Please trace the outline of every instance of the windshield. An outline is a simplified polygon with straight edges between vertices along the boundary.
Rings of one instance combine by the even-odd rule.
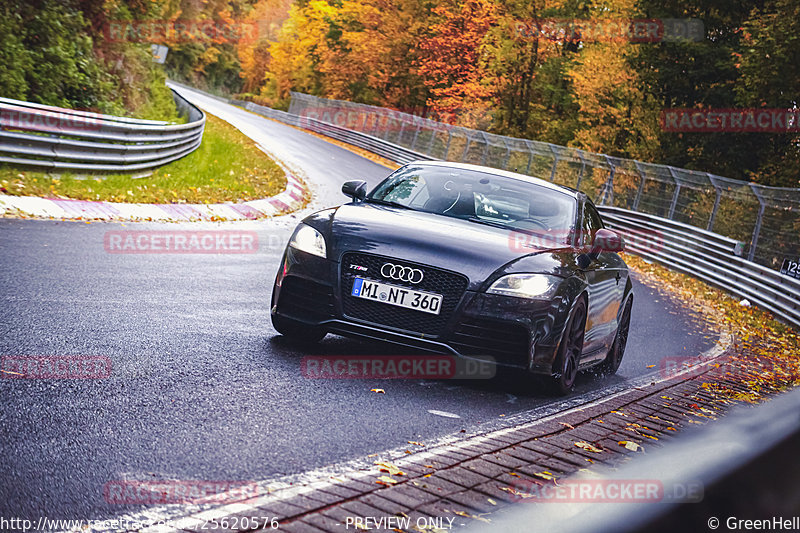
[[[407,208],[504,228],[547,236],[552,241],[565,244],[572,231],[575,219],[576,199],[565,193],[525,181],[474,170],[433,166],[411,165],[400,169],[376,187],[368,197],[367,201],[397,205]]]

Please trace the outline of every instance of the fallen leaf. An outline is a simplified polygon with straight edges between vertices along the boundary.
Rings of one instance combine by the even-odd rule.
[[[380,467],[379,470],[385,472],[390,473],[388,474],[393,475],[400,476],[405,475],[403,471],[402,471],[395,465],[391,463],[387,462],[375,462],[374,464]]]
[[[579,441],[574,443],[575,446],[585,450],[588,451],[596,453],[602,453],[603,450],[591,444],[584,441]]]
[[[416,445],[417,446],[423,447],[426,446],[422,443],[415,441],[407,441],[408,444]]]
[[[463,517],[478,520],[487,523],[491,523],[491,520],[490,520],[478,515],[472,515],[463,511],[452,511],[453,514]]]
[[[398,483],[398,481],[388,476],[380,476],[379,478],[378,476],[376,483],[386,485],[388,486],[393,485]]]
[[[619,441],[619,446],[623,446],[627,449],[635,452],[642,448],[639,444],[631,441]]]
[[[533,494],[522,492],[510,487],[500,487],[500,490],[507,492],[515,496],[525,499],[533,498],[534,496]]]
[[[381,394],[385,394],[385,390],[384,389],[374,388],[369,390],[372,392],[373,392]]]
[[[487,501],[491,504],[496,506],[497,504],[497,503],[494,499],[490,498],[488,498]]]

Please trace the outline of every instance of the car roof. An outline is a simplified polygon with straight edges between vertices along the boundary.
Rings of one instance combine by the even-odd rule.
[[[408,163],[407,165],[417,165],[430,166],[477,171],[527,182],[539,186],[567,194],[577,199],[582,199],[586,195],[580,191],[566,186],[558,185],[542,179],[514,172],[483,166],[471,164],[442,161],[434,161],[419,160]]]

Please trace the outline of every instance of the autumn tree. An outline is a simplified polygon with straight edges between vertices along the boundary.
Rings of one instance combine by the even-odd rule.
[[[497,23],[499,15],[498,7],[490,0],[452,0],[435,7],[428,28],[419,44],[420,56],[416,63],[416,69],[430,93],[428,103],[437,115],[458,115],[460,125],[471,126],[481,125],[487,110],[493,106],[498,92],[498,78],[489,67],[492,50],[487,46],[486,37],[491,27]]]

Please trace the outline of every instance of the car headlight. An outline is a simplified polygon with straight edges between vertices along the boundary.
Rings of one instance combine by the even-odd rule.
[[[487,291],[486,293],[532,299],[546,299],[552,297],[556,290],[560,279],[555,277],[541,274],[510,274],[502,277],[495,281]]]
[[[301,224],[295,232],[289,244],[292,248],[324,258],[326,257],[326,245],[324,237],[320,232],[308,225]]]

